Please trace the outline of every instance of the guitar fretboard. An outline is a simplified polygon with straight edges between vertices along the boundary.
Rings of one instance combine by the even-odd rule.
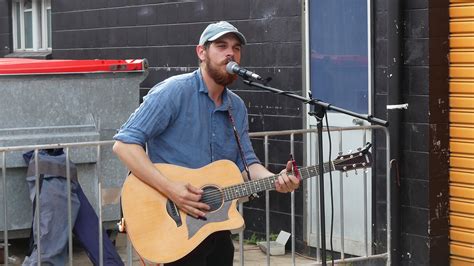
[[[280,174],[269,177],[246,182],[236,185],[223,188],[224,197],[224,201],[229,201],[243,197],[247,196],[263,191],[273,189],[275,188],[275,183]],[[301,179],[305,179],[311,177],[319,175],[320,171],[319,165],[314,165],[316,166],[311,166],[302,168],[298,168],[300,175]],[[323,173],[329,172],[334,170],[332,162],[327,162],[323,164]]]

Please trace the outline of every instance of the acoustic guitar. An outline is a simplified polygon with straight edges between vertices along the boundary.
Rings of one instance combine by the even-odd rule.
[[[197,219],[179,210],[173,202],[132,174],[127,177],[122,188],[122,205],[126,230],[135,249],[142,258],[151,263],[167,263],[175,261],[185,256],[201,243],[206,237],[217,231],[243,229],[244,221],[236,207],[237,199],[251,195],[258,192],[274,189],[278,175],[270,176],[266,178],[244,182],[240,170],[233,162],[226,160],[219,160],[198,169],[193,169],[167,164],[155,164],[156,168],[167,177],[173,180],[187,182],[203,190],[201,201],[209,205],[211,209],[204,218]],[[371,167],[372,157],[369,151],[370,143],[365,148],[353,153],[345,155],[340,155],[333,161],[325,163],[322,168],[315,166],[300,168],[293,173],[301,179],[318,176],[321,169],[324,173],[335,170],[346,171],[354,169]]]

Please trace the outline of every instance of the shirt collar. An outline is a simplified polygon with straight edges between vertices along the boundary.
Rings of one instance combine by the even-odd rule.
[[[228,110],[230,106],[228,94],[228,89],[227,87],[223,89],[222,99],[223,101],[221,106],[218,107],[217,110]],[[201,71],[201,68],[200,68],[196,71],[198,76],[199,82],[199,92],[201,93],[205,93],[207,98],[208,96],[208,89],[203,79]]]

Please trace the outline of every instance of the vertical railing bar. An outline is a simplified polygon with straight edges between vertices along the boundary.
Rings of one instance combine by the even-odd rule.
[[[267,249],[266,256],[267,266],[270,266],[270,237],[269,239],[270,233],[270,218],[269,209],[270,207],[269,192],[267,189],[265,192],[265,198],[266,208],[265,212],[266,218],[266,243]],[[267,133],[264,137],[264,145],[265,167],[268,168],[269,161],[268,140],[268,135]]]
[[[309,244],[311,241],[311,234],[313,231],[313,225],[312,227],[313,221],[312,217],[313,203],[312,183],[314,179],[310,178],[307,182],[308,185],[306,189],[306,193],[308,198],[308,206],[305,211],[304,216],[306,216],[305,222],[306,221],[307,225],[308,223],[306,235]],[[309,153],[306,162],[309,166],[313,164],[313,158],[312,153]],[[308,141],[311,145],[313,138],[313,134],[310,132],[308,132]],[[318,246],[319,244],[315,245]]]
[[[364,230],[364,238],[365,256],[367,257],[369,253],[368,250],[368,226],[367,222],[368,222],[367,201],[367,175],[363,169],[363,210],[364,214],[363,218]],[[367,132],[368,131],[364,130],[363,138],[363,142],[362,145],[364,145],[367,141]]]
[[[98,215],[99,219],[98,223],[99,231],[99,265],[103,266],[103,235],[102,218],[103,220],[102,213],[102,194],[101,173],[101,148],[100,144],[97,144],[97,160],[96,167],[98,186],[98,210],[99,214]]]
[[[8,215],[7,208],[7,192],[6,171],[6,153],[4,150],[2,153],[2,172],[3,192],[3,201],[4,221],[4,251],[4,257],[5,265],[8,265],[9,250],[8,243],[8,222],[7,213]]]
[[[242,229],[239,233],[239,247],[240,261],[240,265],[243,266],[244,266],[244,232]],[[243,218],[243,203],[239,201],[239,203],[238,207],[239,211]]]
[[[70,164],[70,160],[69,147],[66,147],[66,170],[67,192],[67,196],[68,218],[68,231],[69,237],[68,241],[69,251],[69,266],[73,266],[73,248],[72,227],[72,215],[71,194],[71,177]]]
[[[127,256],[127,264],[128,266],[132,266],[133,264],[133,254],[131,242],[129,238],[128,234],[126,234],[127,244],[126,242]]]
[[[295,216],[295,193],[293,190],[291,193],[291,257],[293,266],[295,266]],[[294,157],[294,133],[291,133],[290,138],[290,152]]]
[[[35,148],[34,152],[35,158],[35,195],[36,199],[35,222],[37,229],[37,235],[36,233],[37,241],[36,245],[37,249],[37,261],[38,259],[37,265],[40,266],[41,264],[41,247],[40,230],[41,232],[40,225],[40,187],[39,160],[38,158],[39,154],[39,150]],[[31,229],[34,230],[34,228]]]
[[[319,178],[315,178],[316,184],[315,192],[316,208],[316,219],[317,227],[316,225],[317,237],[317,243],[316,254],[316,259],[317,263],[322,261],[321,254],[322,239],[321,238],[320,211],[319,192],[320,180]],[[319,144],[317,143],[319,137],[317,132],[315,132],[315,147],[318,147]],[[319,159],[318,156],[319,156],[316,150],[315,151],[315,164],[318,164]],[[320,171],[322,166],[319,166]]]
[[[387,187],[386,191],[387,199],[386,198],[387,206],[387,254],[387,265],[391,265],[391,229],[391,190],[390,169],[390,135],[388,130],[385,126],[384,130],[386,135],[386,147],[387,145],[386,152],[386,187]]]
[[[340,188],[340,220],[341,240],[341,259],[344,260],[345,258],[345,250],[344,245],[345,247],[344,241],[345,237],[344,214],[344,185],[343,172],[339,172]],[[342,142],[343,136],[343,132],[339,130],[339,152],[343,152],[343,140]]]

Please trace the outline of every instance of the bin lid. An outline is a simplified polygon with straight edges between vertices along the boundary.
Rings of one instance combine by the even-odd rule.
[[[145,71],[148,65],[146,59],[109,60],[46,60],[36,59],[14,58],[0,58],[0,75],[36,74],[52,74],[75,73],[111,72],[141,72]]]

